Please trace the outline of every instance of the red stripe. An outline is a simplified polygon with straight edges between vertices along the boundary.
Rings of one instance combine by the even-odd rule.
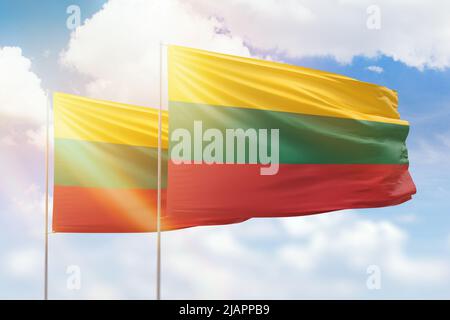
[[[168,214],[179,217],[191,217],[193,221],[206,221],[221,218],[233,219],[247,217],[275,217],[305,215],[344,209],[378,207],[400,204],[410,199],[416,190],[408,171],[408,165],[362,164],[280,164],[278,174],[270,176],[260,176],[260,165],[215,164],[211,165],[203,164],[179,165],[169,162],[168,193]]]
[[[110,233],[133,232],[156,232],[156,207],[157,191],[148,189],[110,189],[63,186],[56,185],[54,189],[53,231],[67,233]],[[188,216],[170,217],[166,215],[166,193],[163,189],[162,196],[162,210],[161,229],[165,231],[202,225],[219,224],[225,224],[244,221],[248,218],[230,219],[207,219],[206,221]]]

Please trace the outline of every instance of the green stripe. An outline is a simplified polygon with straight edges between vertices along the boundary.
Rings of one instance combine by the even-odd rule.
[[[309,115],[253,109],[213,106],[200,104],[176,102],[170,101],[169,106],[169,129],[170,135],[176,128],[183,128],[188,129],[194,138],[193,121],[202,120],[203,131],[209,128],[219,129],[225,138],[225,130],[241,128],[246,130],[250,128],[259,129],[279,129],[280,163],[294,164],[408,164],[408,157],[405,142],[410,126],[370,121]],[[195,152],[191,151],[192,158]],[[170,143],[172,148],[175,143]],[[209,144],[205,142],[203,146]]]
[[[101,142],[84,141],[59,138],[55,140],[55,184],[66,186],[73,186],[107,188],[130,188],[157,189],[157,161],[158,149],[156,148],[107,143]],[[167,170],[167,150],[163,150],[162,159],[162,187],[166,188]]]

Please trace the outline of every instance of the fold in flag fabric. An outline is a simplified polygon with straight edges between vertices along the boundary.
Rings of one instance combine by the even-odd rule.
[[[320,213],[343,209],[381,207],[399,204],[408,200],[417,191],[408,171],[408,157],[405,142],[409,129],[408,122],[400,119],[397,109],[398,100],[396,92],[385,87],[363,82],[345,76],[285,64],[233,56],[170,45],[168,49],[170,155],[169,159],[167,215],[189,220],[192,224],[202,225],[238,222],[246,218],[296,216]]]
[[[53,99],[54,113],[54,191],[53,228],[55,232],[139,232],[156,231],[158,138],[158,110],[154,109],[92,99],[55,92]],[[165,209],[165,191],[167,179],[167,130],[168,122],[167,111],[162,112],[162,189],[162,202]],[[162,221],[163,228],[170,229],[167,221]]]

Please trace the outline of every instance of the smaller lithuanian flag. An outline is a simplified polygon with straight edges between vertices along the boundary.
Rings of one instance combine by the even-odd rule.
[[[140,232],[155,231],[156,227],[158,137],[158,110],[149,108],[92,99],[61,93],[55,93],[53,98],[54,114],[54,192],[53,231],[58,232]],[[162,173],[162,187],[166,188],[167,164],[167,129],[168,123],[167,112],[162,113],[162,146],[163,150]],[[162,229],[170,229],[166,220],[162,220]],[[165,189],[161,198],[165,209]]]
[[[158,137],[158,116],[159,110],[150,108],[93,99],[56,92],[53,97],[54,115],[54,185],[53,232],[82,233],[156,232]],[[167,215],[166,204],[168,129],[168,112],[162,111],[162,188],[161,231],[198,226],[199,222],[183,215]],[[222,223],[229,223],[226,218]]]

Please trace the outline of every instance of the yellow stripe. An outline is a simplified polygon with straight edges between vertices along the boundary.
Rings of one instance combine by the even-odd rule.
[[[177,46],[168,46],[169,62],[169,101],[197,103],[219,106],[227,106],[268,110],[286,112],[393,123],[404,125],[408,125],[407,121],[401,120],[397,109],[398,100],[396,92],[385,87],[359,81],[345,76],[296,66],[248,58],[233,56]]]
[[[61,93],[55,93],[53,97],[54,113],[54,122],[55,138],[61,138],[102,142],[139,146],[158,147],[158,110],[151,108],[141,107],[124,104],[92,99]],[[167,111],[163,111],[162,116],[162,146],[166,149],[168,145],[167,137],[168,135],[168,116]]]

